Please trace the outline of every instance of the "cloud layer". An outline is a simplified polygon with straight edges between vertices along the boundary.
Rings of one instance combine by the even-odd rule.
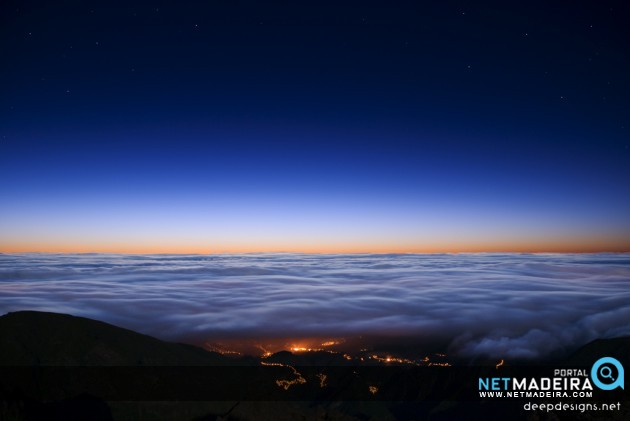
[[[519,254],[397,255],[325,255],[291,254],[212,255],[0,254],[0,312],[23,310],[53,311],[94,318],[166,339],[199,342],[215,337],[259,338],[263,337],[318,336],[396,335],[430,341],[438,337],[449,340],[451,351],[463,356],[537,358],[572,349],[596,338],[630,335],[630,254],[535,255]]]

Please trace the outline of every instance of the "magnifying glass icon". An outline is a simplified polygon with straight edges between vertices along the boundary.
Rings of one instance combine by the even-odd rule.
[[[604,378],[607,378],[613,381],[615,380],[612,376],[612,371],[610,367],[605,367],[602,367],[599,372],[600,376]]]

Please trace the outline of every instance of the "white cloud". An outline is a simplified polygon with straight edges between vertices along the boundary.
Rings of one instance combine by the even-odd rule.
[[[461,355],[494,357],[537,358],[556,352],[565,352],[596,338],[630,334],[630,254],[566,255],[476,254],[444,255],[327,255],[275,254],[189,256],[167,255],[156,256],[33,254],[0,254],[0,311],[35,310],[62,312],[101,320],[169,340],[201,341],[216,336],[252,337],[305,335],[322,336],[351,336],[390,333],[431,341],[437,337],[451,340],[451,350]]]

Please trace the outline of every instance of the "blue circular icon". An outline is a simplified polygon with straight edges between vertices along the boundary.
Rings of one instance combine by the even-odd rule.
[[[603,357],[596,361],[591,370],[591,377],[595,385],[602,390],[612,390],[618,387],[624,390],[624,369],[621,363],[617,360],[611,357]],[[616,378],[613,374],[611,366],[615,367],[617,371]],[[606,380],[606,383],[602,382],[602,378]],[[608,364],[605,367],[604,364]]]

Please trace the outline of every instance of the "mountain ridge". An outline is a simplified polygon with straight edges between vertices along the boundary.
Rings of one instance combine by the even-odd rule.
[[[161,365],[195,365],[224,364],[228,361],[219,354],[186,344],[166,342],[153,337],[97,320],[58,313],[31,311],[9,312],[0,317],[0,364],[22,366],[54,365],[65,366],[105,366],[109,365],[124,366]]]

